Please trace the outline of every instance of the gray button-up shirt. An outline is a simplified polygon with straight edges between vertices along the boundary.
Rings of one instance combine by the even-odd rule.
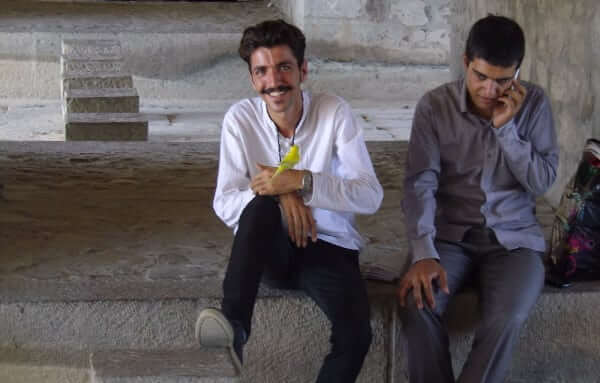
[[[413,262],[428,258],[440,258],[434,246],[434,239],[461,241],[466,231],[473,226],[485,225],[494,231],[500,243],[509,250],[522,247],[540,251],[546,250],[542,231],[535,217],[535,197],[546,192],[555,180],[558,163],[558,149],[549,99],[540,87],[524,82],[520,83],[527,88],[527,95],[520,110],[514,118],[501,128],[495,129],[490,121],[471,112],[467,106],[466,82],[462,79],[431,90],[419,102],[415,112],[409,145],[403,202],[408,238],[410,242]]]

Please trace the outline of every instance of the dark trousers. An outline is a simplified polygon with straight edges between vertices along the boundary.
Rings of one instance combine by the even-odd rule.
[[[360,275],[357,251],[347,249],[319,240],[314,244],[311,240],[306,248],[298,248],[292,244],[283,226],[278,203],[272,197],[256,196],[246,207],[241,216],[223,286],[224,296],[222,303],[222,312],[232,323],[243,326],[246,334],[250,334],[253,309],[261,280],[274,287],[282,288],[301,289],[319,306],[331,323],[331,349],[324,362],[318,376],[317,383],[354,382],[360,371],[372,339],[368,298],[365,284]]]
[[[490,229],[476,228],[469,231],[462,242],[435,241],[441,264],[446,271],[450,296],[438,289],[434,295],[436,304],[433,310],[427,306],[421,310],[417,308],[409,291],[407,307],[401,310],[403,329],[408,345],[410,383],[446,383],[455,382],[450,358],[448,337],[442,318],[449,299],[467,283],[474,283],[478,289],[481,320],[476,331],[471,351],[458,379],[459,383],[503,383],[509,371],[514,346],[519,336],[519,332],[542,290],[544,277],[542,253],[523,248],[510,251],[501,246]]]

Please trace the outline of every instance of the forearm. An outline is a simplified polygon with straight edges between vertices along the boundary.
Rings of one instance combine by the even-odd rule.
[[[358,178],[348,179],[325,173],[313,173],[313,188],[311,197],[305,199],[306,204],[312,207],[330,210],[349,212],[359,214],[372,214],[377,211],[383,198],[383,190],[374,174],[361,174]]]
[[[521,139],[518,134],[514,121],[494,131],[498,140],[502,151],[508,165],[514,176],[525,189],[534,195],[540,195],[546,192],[554,182],[556,178],[558,163],[558,149],[555,144],[550,143],[544,152],[540,152],[535,149],[531,142]]]
[[[410,245],[412,258],[413,263],[420,260],[439,257],[434,245],[436,230],[434,221],[436,208],[435,191],[437,188],[437,175],[431,171],[426,171],[414,176],[405,178],[405,195],[402,203],[406,232],[407,237]]]

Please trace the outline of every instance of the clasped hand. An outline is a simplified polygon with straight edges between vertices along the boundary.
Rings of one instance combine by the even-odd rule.
[[[257,166],[260,170],[258,174],[252,178],[250,185],[252,190],[259,195],[278,195],[294,191],[300,189],[302,184],[303,171],[293,169],[289,169],[282,172],[277,176],[273,177],[277,168],[263,165],[258,163]]]
[[[258,195],[279,195],[279,202],[285,216],[288,228],[288,234],[292,241],[298,247],[306,247],[308,243],[308,239],[309,233],[313,242],[317,241],[316,223],[313,217],[311,209],[305,205],[303,200],[296,191],[300,188],[302,181],[303,171],[291,169],[285,170],[276,177],[272,178],[277,168],[258,164],[260,171],[251,181],[251,189]]]

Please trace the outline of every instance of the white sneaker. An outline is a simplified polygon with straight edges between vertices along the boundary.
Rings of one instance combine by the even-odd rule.
[[[201,311],[196,322],[195,329],[196,338],[201,346],[206,347],[225,347],[229,349],[233,361],[238,372],[241,372],[242,364],[241,357],[235,349],[234,344],[235,335],[233,327],[229,321],[220,310],[213,308],[206,308]]]

